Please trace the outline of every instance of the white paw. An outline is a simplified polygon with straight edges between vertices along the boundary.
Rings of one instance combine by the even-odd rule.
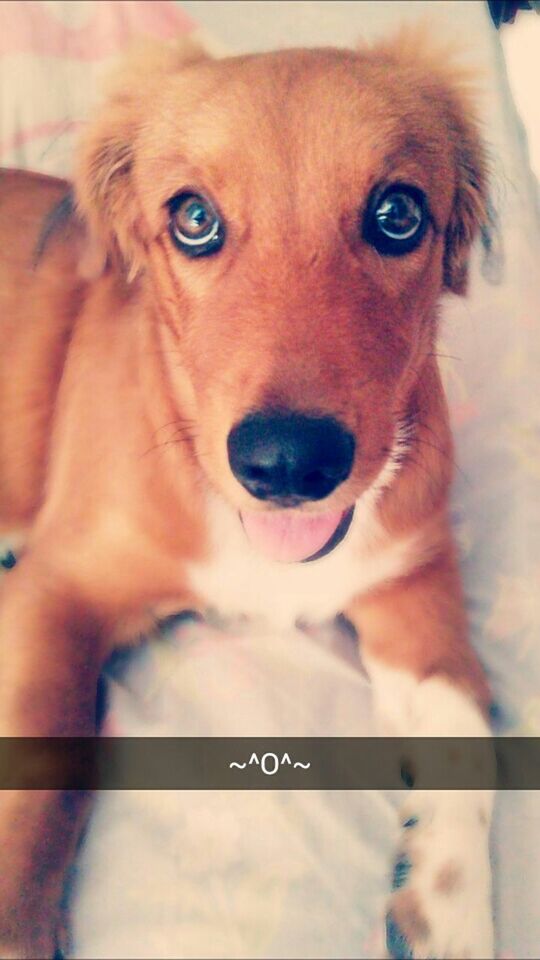
[[[388,907],[387,922],[387,949],[390,957],[403,960],[491,960],[494,955],[488,834],[489,813],[481,795],[445,794],[438,803],[438,793],[425,794],[418,805],[412,792],[404,822],[394,874],[393,891]]]

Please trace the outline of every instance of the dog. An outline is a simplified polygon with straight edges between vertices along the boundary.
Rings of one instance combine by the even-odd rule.
[[[470,247],[486,215],[488,171],[468,77],[417,33],[401,33],[393,40],[362,50],[302,49],[215,60],[185,45],[138,55],[112,81],[105,101],[82,135],[71,189],[65,181],[8,170],[0,178],[1,281],[0,516],[3,530],[18,529],[26,542],[17,565],[3,579],[0,612],[0,728],[3,736],[94,735],[96,686],[105,658],[172,610],[216,611],[224,617],[265,617],[281,626],[345,616],[357,632],[384,731],[406,736],[488,736],[489,685],[469,641],[459,570],[447,511],[453,461],[452,440],[435,350],[439,302],[444,292],[465,295]],[[399,849],[412,865],[407,883],[392,892],[387,911],[415,958],[493,957],[489,854],[492,793],[413,790],[405,813]],[[14,959],[55,955],[62,884],[86,815],[85,795],[13,790],[0,797],[0,956]]]

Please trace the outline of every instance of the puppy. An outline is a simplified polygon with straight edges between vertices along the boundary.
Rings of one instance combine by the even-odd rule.
[[[66,198],[67,184],[35,175],[4,171],[0,180],[1,279],[0,518],[4,528],[23,530],[27,543],[17,565],[3,580],[0,612],[0,728],[3,736],[93,735],[96,683],[106,656],[169,611],[183,608],[273,619],[278,625],[321,621],[343,613],[357,630],[385,730],[406,736],[487,736],[488,685],[468,640],[462,592],[448,515],[453,449],[435,353],[438,304],[443,292],[465,293],[468,254],[486,204],[486,162],[464,77],[414,36],[402,35],[394,42],[361,51],[297,50],[213,61],[199,51],[166,49],[126,67],[82,139],[75,169],[73,202]],[[414,791],[400,847],[413,865],[406,885],[392,893],[388,922],[404,933],[414,957],[492,957],[488,840],[491,794]],[[85,804],[78,794],[12,791],[0,797],[0,956],[49,958],[54,954],[62,881],[82,823]]]

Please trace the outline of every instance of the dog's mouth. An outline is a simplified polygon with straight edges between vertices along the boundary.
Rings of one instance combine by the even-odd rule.
[[[345,538],[349,530],[354,512],[354,506],[344,511],[331,511],[319,514],[310,514],[291,509],[264,512],[258,511],[241,511],[240,518],[248,540],[255,549],[269,559],[285,563],[308,562],[322,558],[334,550]]]

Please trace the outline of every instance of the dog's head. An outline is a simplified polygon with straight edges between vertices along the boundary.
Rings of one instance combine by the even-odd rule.
[[[127,71],[83,140],[76,178],[77,199],[93,241],[111,264],[143,287],[153,322],[159,322],[170,381],[178,396],[179,414],[192,421],[196,456],[210,482],[236,506],[256,532],[272,516],[260,537],[284,537],[274,511],[310,515],[311,531],[295,548],[298,558],[333,530],[386,463],[399,425],[409,414],[414,388],[433,349],[437,302],[445,288],[461,294],[465,290],[469,248],[483,215],[486,196],[485,160],[463,76],[418,46],[418,38],[401,36],[390,44],[360,51],[300,50],[220,60],[169,50]]]

